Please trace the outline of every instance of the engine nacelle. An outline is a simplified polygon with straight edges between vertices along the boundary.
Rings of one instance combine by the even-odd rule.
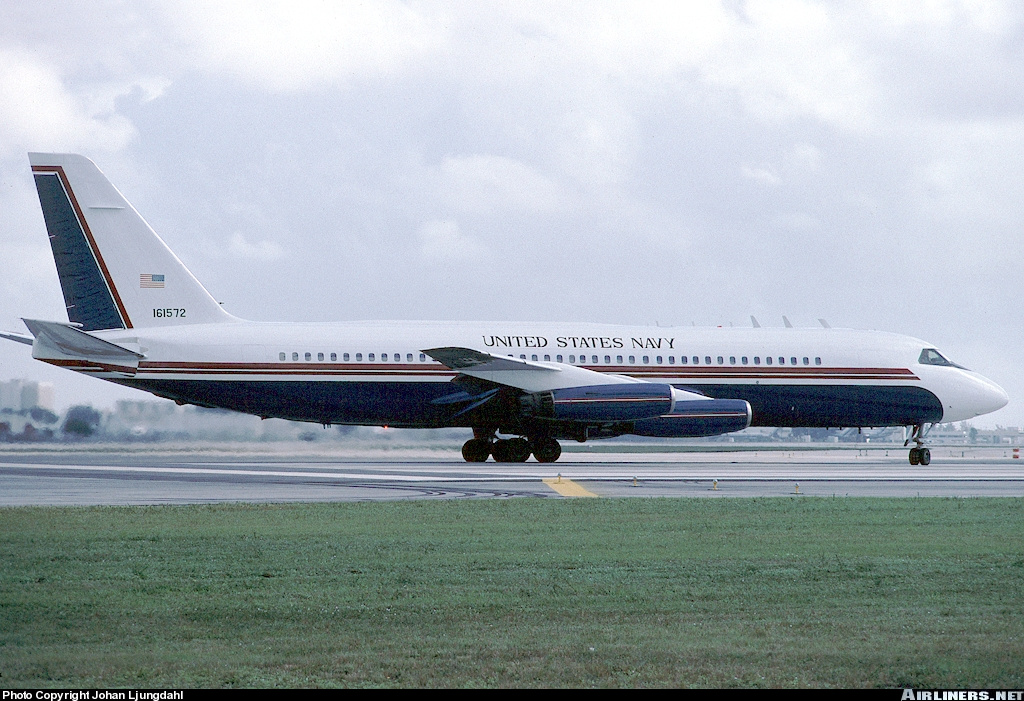
[[[658,417],[672,411],[681,393],[669,385],[643,382],[633,383],[599,385],[558,389],[530,394],[519,398],[523,414],[535,418],[594,423],[632,421]]]
[[[639,420],[635,421],[631,434],[635,435],[657,437],[695,437],[719,435],[746,429],[751,423],[751,407],[745,400],[727,399],[707,399],[701,400],[676,402],[673,411],[658,417]]]

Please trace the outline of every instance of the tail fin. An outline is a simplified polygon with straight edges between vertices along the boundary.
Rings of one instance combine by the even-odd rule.
[[[91,160],[79,155],[30,153],[29,157],[67,308],[69,321],[80,325],[84,331],[219,322],[233,320],[173,253],[125,198],[107,179]]]

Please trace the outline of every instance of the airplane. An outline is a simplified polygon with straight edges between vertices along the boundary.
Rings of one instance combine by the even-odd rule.
[[[0,337],[31,345],[35,359],[186,404],[314,423],[424,428],[462,427],[473,431],[461,450],[466,462],[556,461],[561,453],[560,439],[582,441],[619,436],[688,437],[721,435],[753,426],[802,427],[910,427],[910,464],[930,464],[925,431],[934,423],[966,420],[1000,409],[1009,399],[994,382],[955,363],[926,341],[894,333],[828,328],[765,328],[723,328],[618,326],[589,323],[372,321],[325,323],[247,322],[226,312],[91,160],[77,154],[28,154],[67,309],[68,322],[23,319],[31,335],[5,331]]]

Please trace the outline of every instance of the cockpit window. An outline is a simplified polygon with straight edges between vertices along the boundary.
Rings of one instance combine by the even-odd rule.
[[[948,360],[937,349],[931,348],[926,348],[921,351],[918,363],[926,365],[930,365],[952,367],[966,369],[961,366]]]

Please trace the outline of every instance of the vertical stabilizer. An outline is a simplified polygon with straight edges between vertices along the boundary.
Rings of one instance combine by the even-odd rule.
[[[218,322],[233,320],[220,306],[91,160],[79,155],[30,153],[29,158],[70,320],[86,331],[110,329]]]

